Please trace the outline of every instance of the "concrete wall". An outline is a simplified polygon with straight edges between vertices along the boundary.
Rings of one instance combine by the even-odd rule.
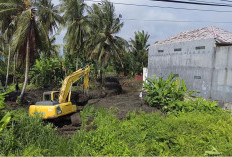
[[[214,39],[208,39],[206,40],[202,40],[185,42],[168,44],[164,45],[152,45],[149,50],[148,65],[148,77],[152,78],[155,73],[159,77],[166,77],[172,72],[179,75],[180,78],[184,79],[187,86],[189,90],[199,91],[198,95],[207,98],[211,98],[215,100],[219,100],[225,102],[232,102],[232,46],[228,46],[216,47]],[[205,46],[205,49],[195,49],[200,46]],[[180,51],[174,51],[174,49],[179,50]]]
[[[147,81],[146,80],[148,76],[148,68],[143,68],[143,81]]]
[[[232,46],[225,46],[221,47],[217,47],[214,61],[214,67],[213,71],[212,84],[211,97],[216,100],[221,100],[225,102],[232,102]]]
[[[215,49],[215,39],[206,39],[208,40],[203,40],[184,42],[176,43],[161,45],[153,45],[149,48],[148,67],[148,78],[152,78],[155,73],[159,77],[165,77],[171,73],[169,72],[173,72],[174,74],[178,74],[180,78],[184,79],[187,86],[190,90],[198,91],[203,97],[209,98],[211,94],[212,78],[213,70],[213,61]],[[205,49],[196,49],[196,47],[202,47],[204,45]],[[179,50],[180,51],[174,51],[174,49]],[[181,52],[180,50],[181,47]]]

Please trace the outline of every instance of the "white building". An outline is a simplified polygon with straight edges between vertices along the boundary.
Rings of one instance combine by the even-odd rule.
[[[180,34],[163,41],[158,42],[150,46],[149,50],[148,65],[148,77],[152,78],[155,73],[159,77],[163,76],[167,76],[171,72],[178,74],[180,78],[184,79],[189,89],[200,92],[200,95],[207,98],[211,98],[227,102],[232,102],[232,37],[232,33],[221,29],[216,27],[212,26],[191,31],[184,32]]]

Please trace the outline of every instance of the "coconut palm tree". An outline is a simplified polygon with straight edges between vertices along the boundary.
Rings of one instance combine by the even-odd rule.
[[[15,27],[15,25],[17,18],[13,18],[17,15],[17,9],[15,9],[16,6],[12,3],[11,2],[7,2],[7,3],[2,0],[0,0],[0,31],[2,35],[3,36],[5,41],[7,41],[8,49],[8,57],[6,75],[5,85],[5,89],[6,89],[8,84],[8,80],[10,65],[11,54],[11,50],[10,41],[13,34],[13,31]]]
[[[141,74],[143,70],[143,67],[146,67],[148,64],[148,48],[150,45],[148,44],[148,40],[150,36],[150,35],[147,34],[149,33],[145,33],[144,30],[142,32],[138,31],[139,32],[135,32],[135,36],[134,39],[130,39],[131,47],[131,51],[134,57],[135,65],[136,66],[135,68],[138,74]]]
[[[25,59],[25,78],[23,88],[20,97],[22,98],[25,91],[28,79],[29,68],[30,64],[33,60],[35,53],[37,49],[46,50],[50,47],[50,43],[46,28],[38,19],[36,13],[36,9],[33,5],[30,0],[10,0],[3,5],[7,6],[8,7],[1,11],[6,13],[6,15],[11,16],[11,11],[8,15],[6,10],[13,10],[17,12],[15,15],[17,19],[16,29],[12,37],[12,43],[11,41],[12,49],[11,47],[12,52],[14,52],[18,51],[22,59],[26,58]]]
[[[84,55],[84,46],[86,39],[85,39],[87,31],[89,30],[87,19],[87,16],[84,15],[86,5],[84,2],[84,0],[62,0],[61,8],[61,12],[63,12],[64,13],[63,18],[66,23],[65,22],[65,26],[67,26],[67,31],[65,36],[66,46],[67,50],[73,54],[74,55],[76,55],[76,69],[78,69],[78,61],[80,56]]]
[[[36,14],[37,14],[40,21],[45,25],[47,32],[53,34],[58,28],[60,26],[58,25],[63,23],[63,19],[59,12],[59,5],[54,5],[51,0],[37,0],[34,4],[37,8],[38,9]]]
[[[16,28],[13,35],[11,45],[11,52],[18,52],[19,56],[22,62],[25,62],[25,78],[23,88],[20,97],[22,98],[25,90],[28,78],[29,66],[34,60],[37,52],[41,51],[50,52],[51,48],[51,44],[48,35],[50,31],[51,35],[58,27],[59,23],[62,22],[62,18],[58,12],[58,6],[54,6],[50,0],[8,0],[6,3],[4,0],[0,0],[0,17],[1,29],[5,28],[6,24],[2,24],[4,19],[8,19],[13,20],[16,25]]]
[[[89,53],[90,59],[95,59],[100,67],[102,84],[104,88],[105,82],[105,69],[109,60],[112,59],[117,62],[121,62],[121,64],[122,64],[120,55],[121,56],[125,51],[124,50],[125,40],[115,35],[120,31],[124,24],[120,21],[121,15],[117,16],[115,13],[115,9],[112,3],[109,2],[105,0],[100,5],[98,4],[93,4],[92,8],[88,9],[89,15],[89,22],[92,29],[92,36],[88,42],[89,43],[90,43],[88,46],[90,50],[90,55]]]

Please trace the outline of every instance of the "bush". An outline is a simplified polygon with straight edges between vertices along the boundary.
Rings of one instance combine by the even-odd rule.
[[[2,132],[5,127],[6,129],[7,124],[10,122],[11,118],[11,114],[9,112],[5,113],[7,112],[3,110],[5,107],[4,102],[5,98],[5,94],[7,93],[1,93],[0,96],[0,136],[2,135],[1,131]]]
[[[171,73],[168,78],[169,79],[165,80],[161,77],[162,78],[157,79],[155,75],[153,79],[148,78],[146,83],[145,81],[144,83],[144,87],[146,92],[147,92],[147,96],[145,97],[145,101],[151,106],[159,108],[165,113],[170,112],[178,114],[181,114],[181,112],[191,112],[197,110],[197,111],[206,112],[223,112],[221,108],[217,106],[217,103],[213,101],[206,100],[200,97],[198,97],[194,98],[190,96],[195,92],[188,92],[187,88],[184,82],[184,80],[181,80]]]
[[[37,155],[58,156],[59,154],[68,155],[64,153],[69,149],[62,147],[68,143],[66,138],[59,137],[55,132],[51,124],[46,125],[40,118],[36,117],[30,117],[23,109],[16,111],[12,112],[13,117],[11,123],[11,127],[9,127],[3,131],[3,136],[0,137],[0,149],[1,155],[8,156],[16,155],[17,156],[35,156]]]
[[[177,101],[183,101],[185,96],[187,95],[191,95],[193,93],[187,91],[187,88],[184,82],[184,80],[181,80],[171,73],[168,78],[169,79],[165,80],[161,77],[158,79],[157,79],[155,74],[153,78],[153,79],[148,78],[146,83],[145,81],[144,84],[144,88],[147,93],[147,96],[145,97],[145,101],[151,106],[159,108],[167,107],[171,104],[175,103]]]
[[[44,58],[43,56],[39,59],[41,60],[36,60],[36,62],[34,66],[32,68],[30,72],[31,82],[39,87],[48,87],[55,86],[60,85],[65,75],[63,70],[62,67],[62,62],[58,59],[60,58]]]
[[[200,97],[199,97],[185,101],[178,101],[171,103],[165,108],[162,110],[167,112],[170,111],[180,114],[178,113],[182,112],[191,112],[196,110],[202,112],[215,113],[224,112],[218,105],[217,107],[217,102],[204,99]]]

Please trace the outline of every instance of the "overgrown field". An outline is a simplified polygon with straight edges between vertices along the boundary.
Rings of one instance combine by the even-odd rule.
[[[184,113],[178,116],[170,114],[171,115],[162,116],[156,113],[148,114],[141,112],[137,114],[133,112],[129,114],[126,119],[120,121],[115,115],[113,110],[97,109],[87,106],[82,112],[83,125],[81,130],[77,131],[75,135],[71,136],[59,136],[56,131],[50,124],[46,125],[38,118],[32,118],[23,110],[19,110],[13,113],[13,119],[6,129],[0,134],[0,149],[1,155],[24,155],[67,156],[80,156],[110,155],[119,156],[135,156],[139,155],[154,156],[161,156],[166,155],[170,156],[189,155],[204,155],[206,151],[210,151],[214,148],[223,155],[227,156],[232,155],[232,119],[229,113],[223,112],[219,114],[200,112],[196,111],[192,112]],[[90,124],[86,123],[90,117],[95,119]]]
[[[82,122],[81,128],[72,135],[66,136],[60,133],[60,130],[51,124],[44,121],[37,117],[30,117],[25,109],[12,110],[7,112],[4,108],[4,95],[0,95],[0,133],[0,155],[9,156],[106,156],[201,156],[206,155],[215,156],[219,155],[226,156],[232,156],[232,119],[231,112],[224,111],[215,104],[217,103],[201,98],[191,97],[191,92],[188,91],[184,81],[171,74],[167,80],[160,78],[158,81],[155,76],[154,79],[149,79],[144,88],[147,92],[145,100],[150,107],[145,109],[157,109],[150,113],[146,113],[138,110],[138,106],[132,104],[128,109],[133,109],[133,112],[128,112],[126,116],[117,117],[119,112],[125,112],[118,107],[110,96],[111,101],[104,101],[112,105],[100,106],[92,104],[85,106],[81,112]],[[130,102],[123,99],[130,99],[124,95],[122,102]]]

